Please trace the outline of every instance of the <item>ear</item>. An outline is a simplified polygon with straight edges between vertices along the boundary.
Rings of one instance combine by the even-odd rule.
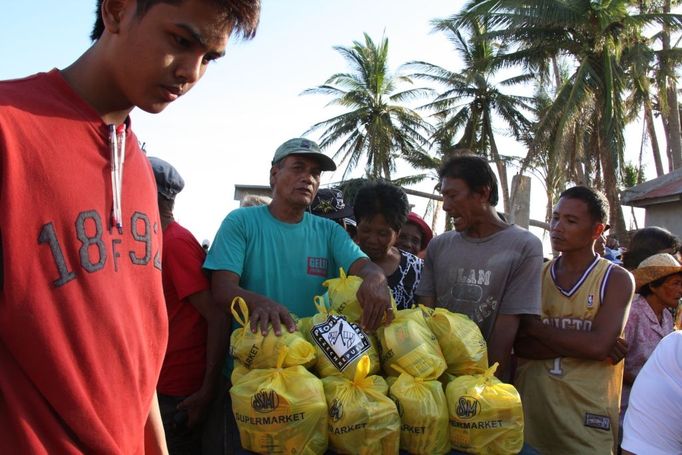
[[[269,181],[271,189],[274,189],[275,177],[279,170],[278,166],[274,165],[273,165],[270,170],[270,179]]]
[[[103,0],[100,13],[102,17],[103,23],[106,31],[110,33],[115,34],[119,32],[124,15],[128,8],[132,8],[135,6],[132,1],[124,0]]]
[[[489,186],[485,185],[475,190],[472,191],[480,196],[482,202],[483,201],[488,202],[490,199],[491,189]]]
[[[595,224],[595,226],[593,234],[593,239],[596,240],[604,233],[606,225],[607,224],[599,222]]]

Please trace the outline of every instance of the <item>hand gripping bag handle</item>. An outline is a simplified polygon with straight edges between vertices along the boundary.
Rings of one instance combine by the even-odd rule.
[[[231,306],[231,312],[237,322],[243,327],[248,323],[249,319],[249,310],[247,305],[245,301],[242,297],[238,296],[233,299]],[[241,315],[237,312],[235,307],[238,304]]]

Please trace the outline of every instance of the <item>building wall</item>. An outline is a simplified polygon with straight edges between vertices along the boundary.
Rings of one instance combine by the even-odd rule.
[[[668,203],[651,205],[646,207],[645,222],[646,226],[657,226],[665,228],[682,238],[682,201]]]

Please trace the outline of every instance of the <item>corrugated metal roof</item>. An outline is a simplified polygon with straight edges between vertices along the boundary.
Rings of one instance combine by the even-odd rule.
[[[628,189],[623,192],[621,200],[624,205],[639,206],[648,205],[659,202],[665,202],[660,199],[673,200],[682,200],[682,167],[672,172]]]

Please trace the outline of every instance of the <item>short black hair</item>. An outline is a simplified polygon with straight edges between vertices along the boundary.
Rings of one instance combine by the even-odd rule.
[[[357,223],[360,223],[362,219],[370,219],[379,214],[383,215],[386,221],[393,230],[397,232],[405,225],[407,218],[410,209],[406,193],[402,188],[387,182],[379,181],[364,184],[357,192],[354,203],[354,212]]]
[[[245,39],[250,39],[255,36],[259,21],[261,5],[259,0],[202,0],[205,1],[212,1],[223,9],[226,16],[233,26],[233,32]],[[96,20],[91,33],[90,38],[94,41],[98,40],[104,32],[104,23],[102,18],[101,9],[103,0],[97,0],[96,7]],[[151,7],[158,3],[179,4],[184,0],[137,0],[137,9],[136,13],[138,17],[142,17]]]
[[[488,162],[479,156],[471,155],[464,155],[451,157],[443,164],[439,170],[439,179],[447,178],[460,179],[465,181],[470,189],[474,191],[479,192],[486,187],[490,189],[490,193],[488,201],[491,206],[496,206],[499,200],[497,179]]]
[[[592,188],[584,186],[574,186],[564,191],[560,194],[560,198],[575,199],[585,202],[588,208],[588,212],[593,220],[595,222],[607,224],[608,223],[609,211],[609,204],[603,193]]]
[[[629,270],[634,270],[645,259],[660,252],[664,251],[674,255],[680,248],[680,239],[675,235],[666,229],[656,226],[649,226],[641,229],[637,231],[632,238],[626,251],[623,256],[623,266]]]

